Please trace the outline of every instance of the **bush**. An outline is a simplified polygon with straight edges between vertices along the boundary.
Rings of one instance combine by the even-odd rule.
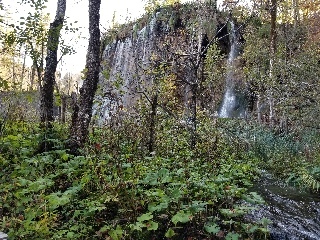
[[[210,131],[217,141],[207,142],[199,141],[197,151],[191,151],[186,146],[188,134],[185,130],[180,129],[174,132],[175,140],[169,138],[158,144],[156,153],[150,155],[138,146],[142,141],[137,130],[135,139],[129,133],[127,139],[122,129],[133,129],[129,120],[116,130],[97,129],[93,131],[83,156],[72,156],[58,143],[55,150],[39,154],[33,154],[38,141],[38,129],[29,129],[19,135],[8,135],[2,138],[2,151],[0,163],[4,167],[0,174],[0,187],[2,228],[9,234],[10,239],[106,239],[153,239],[170,238],[174,239],[227,237],[225,239],[255,239],[267,229],[261,224],[255,225],[243,222],[242,217],[253,208],[249,203],[261,203],[262,199],[255,193],[249,193],[248,189],[258,174],[257,159],[249,152],[241,151],[241,144],[237,149],[228,147],[229,141],[212,125],[199,125],[199,140]],[[66,134],[62,127],[56,129],[57,142]],[[164,131],[159,133],[158,140],[168,132]],[[170,123],[164,123],[163,128]]]

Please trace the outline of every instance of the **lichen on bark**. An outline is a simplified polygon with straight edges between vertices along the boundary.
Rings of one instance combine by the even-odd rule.
[[[80,90],[80,95],[78,100],[74,107],[74,112],[72,118],[72,124],[70,130],[70,134],[68,146],[70,152],[74,154],[78,154],[80,147],[81,149],[84,145],[88,135],[88,130],[92,115],[92,109],[94,97],[95,93],[97,89],[99,78],[100,56],[100,44],[101,46],[99,25],[100,19],[100,8],[101,0],[89,0],[89,44],[87,53],[86,66],[86,72],[84,81],[82,86]]]

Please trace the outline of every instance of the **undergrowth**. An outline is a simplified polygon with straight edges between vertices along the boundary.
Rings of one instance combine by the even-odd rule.
[[[259,167],[266,170],[271,173],[284,180],[289,184],[297,186],[304,190],[316,192],[319,192],[320,188],[320,134],[318,130],[312,129],[303,129],[299,131],[293,131],[288,133],[284,133],[276,130],[271,130],[268,127],[241,121],[228,121],[222,125],[224,129],[228,129],[227,133],[231,136],[247,143],[254,155],[261,160],[259,162]]]
[[[163,120],[159,125],[154,152],[148,153],[145,149],[145,129],[131,121],[124,121],[113,128],[109,126],[92,129],[90,138],[82,156],[71,156],[63,146],[63,142],[66,137],[66,127],[59,125],[54,128],[56,133],[52,140],[56,147],[52,151],[39,154],[35,153],[42,134],[37,127],[26,124],[22,127],[13,122],[1,139],[0,164],[2,168],[0,175],[0,229],[9,234],[10,239],[229,239],[267,239],[267,231],[264,219],[259,223],[245,223],[242,217],[253,208],[251,204],[263,202],[259,194],[247,191],[259,174],[258,160],[241,141],[229,138],[212,123],[199,124],[198,144],[196,150],[189,150],[186,130],[172,122]]]

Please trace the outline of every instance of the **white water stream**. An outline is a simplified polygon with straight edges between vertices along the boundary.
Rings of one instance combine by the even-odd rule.
[[[237,95],[236,88],[236,82],[238,81],[236,73],[237,66],[236,59],[239,55],[240,49],[239,34],[233,21],[231,21],[230,24],[231,30],[230,28],[230,33],[229,37],[231,46],[227,62],[227,72],[225,89],[226,89],[221,106],[220,105],[219,116],[221,118],[244,117],[244,106],[241,106],[241,102],[239,98],[239,92]]]

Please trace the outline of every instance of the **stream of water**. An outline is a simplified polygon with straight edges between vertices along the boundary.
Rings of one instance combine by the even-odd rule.
[[[227,70],[225,90],[224,96],[219,110],[219,117],[222,118],[243,118],[245,115],[245,106],[243,103],[243,94],[237,88],[240,80],[238,75],[237,77],[237,71],[238,65],[236,59],[239,55],[240,51],[240,43],[239,41],[240,35],[233,21],[230,21],[230,34],[229,38],[230,44],[230,51],[228,55],[227,66]]]
[[[268,218],[273,222],[268,227],[270,234],[272,240],[320,240],[320,198],[319,194],[303,192],[296,188],[288,185],[272,177],[272,175],[265,173],[261,180],[255,184],[252,190],[260,194],[265,199],[266,203],[259,209],[252,212],[248,217],[252,221],[258,221],[263,218]]]

